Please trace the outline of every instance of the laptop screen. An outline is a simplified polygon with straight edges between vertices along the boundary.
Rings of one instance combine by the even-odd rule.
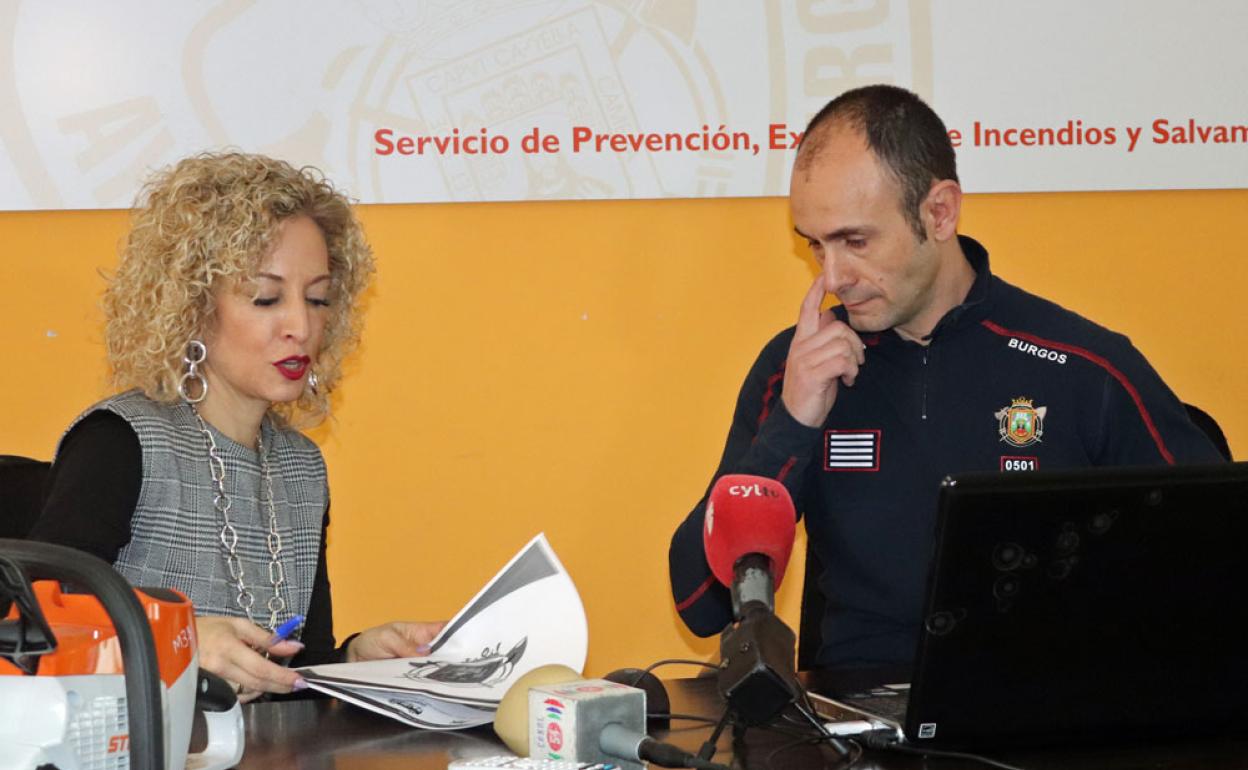
[[[976,474],[947,478],[942,485],[935,550],[905,726],[910,740],[977,743],[1031,739],[1042,741],[1141,731],[1154,736],[1160,727],[1177,733],[1227,726],[1243,714],[1243,693],[1248,692],[1248,641],[1237,631],[1248,590],[1248,462],[1213,466],[1097,469],[1011,474]]]

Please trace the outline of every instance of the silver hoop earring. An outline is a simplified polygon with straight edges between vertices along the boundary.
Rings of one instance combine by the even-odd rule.
[[[315,371],[311,371],[308,376],[307,385],[311,392],[315,395],[319,395],[319,379]]]
[[[209,386],[207,380],[199,370],[199,366],[206,360],[207,350],[205,344],[201,341],[193,339],[188,342],[186,353],[183,358],[183,362],[186,366],[186,370],[180,379],[177,388],[178,393],[187,403],[197,404],[203,401],[207,394]],[[191,397],[188,385],[192,383],[196,384],[198,392],[197,397]]]

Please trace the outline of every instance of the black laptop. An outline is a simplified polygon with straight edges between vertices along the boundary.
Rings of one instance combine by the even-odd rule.
[[[942,484],[935,547],[922,626],[911,683],[880,681],[848,693],[816,677],[812,684],[818,710],[827,718],[872,720],[895,729],[907,742],[918,745],[970,745],[1059,742],[1228,731],[1248,724],[1248,636],[1242,630],[1248,617],[1248,462],[1209,466],[1098,469],[1010,474],[973,474],[947,478]]]

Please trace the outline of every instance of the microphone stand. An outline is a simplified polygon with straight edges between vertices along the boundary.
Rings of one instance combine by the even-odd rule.
[[[718,682],[720,693],[745,726],[767,723],[797,698],[796,675],[794,667],[796,640],[794,633],[774,613],[774,589],[770,560],[762,554],[752,553],[741,557],[734,566],[732,593],[734,612],[737,622],[721,639],[721,662]]]
[[[735,624],[726,629],[721,638],[721,661],[718,676],[718,690],[727,703],[723,716],[697,755],[708,762],[714,755],[719,737],[729,724],[733,724],[734,746],[743,745],[744,733],[748,728],[769,722],[798,699],[798,687],[794,665],[796,641],[795,633],[774,614],[774,589],[770,558],[751,552],[735,563],[732,590]]]

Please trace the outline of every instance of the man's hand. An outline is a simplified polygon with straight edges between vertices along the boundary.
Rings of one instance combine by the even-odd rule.
[[[287,640],[267,647],[272,633],[242,618],[204,616],[195,618],[201,668],[222,677],[234,685],[241,701],[246,702],[266,692],[277,693],[288,693],[295,689],[303,689],[308,686],[299,674],[266,658],[265,652],[279,658],[290,657],[303,649],[302,642]]]
[[[821,426],[834,405],[838,390],[838,381],[852,388],[861,365],[865,362],[864,345],[853,329],[843,322],[836,320],[831,310],[820,311],[820,306],[826,293],[821,275],[816,278],[802,301],[798,320],[787,358],[782,395],[782,400],[789,413],[799,422],[810,427]]]
[[[437,635],[445,625],[445,621],[438,622],[392,622],[363,631],[348,644],[347,661],[352,662],[426,655],[430,652],[429,644]]]

